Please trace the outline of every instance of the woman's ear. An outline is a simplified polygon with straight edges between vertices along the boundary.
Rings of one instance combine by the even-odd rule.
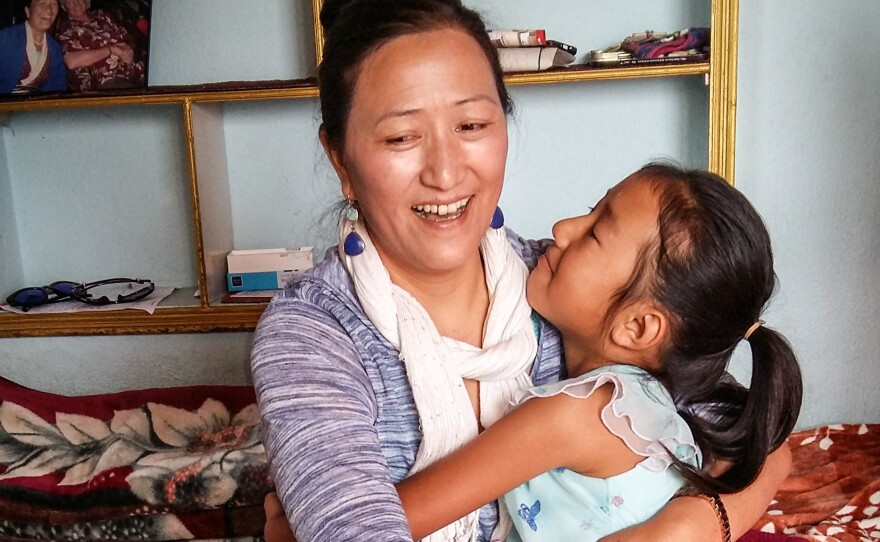
[[[332,166],[340,179],[342,192],[347,199],[356,201],[357,197],[351,182],[349,173],[344,163],[343,152],[330,142],[326,132],[322,126],[319,131],[319,138],[322,146]]]
[[[668,319],[665,313],[657,308],[653,303],[645,302],[636,302],[621,310],[613,322],[610,335],[611,341],[615,347],[623,350],[643,360],[657,359],[661,348],[665,343],[669,330]]]

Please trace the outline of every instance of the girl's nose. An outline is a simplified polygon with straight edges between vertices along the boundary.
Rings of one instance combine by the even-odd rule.
[[[591,215],[581,215],[583,216],[574,217],[558,221],[553,227],[552,231],[555,243],[559,248],[565,248],[568,244],[588,227],[591,219]]]
[[[552,232],[555,244],[561,248],[564,248],[568,244],[570,237],[570,232],[572,228],[572,221],[575,220],[570,218],[561,220],[555,223],[552,229]]]

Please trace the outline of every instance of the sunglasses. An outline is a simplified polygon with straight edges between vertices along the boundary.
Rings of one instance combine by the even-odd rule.
[[[155,288],[154,283],[147,279],[111,278],[88,283],[79,283],[68,281],[58,281],[42,287],[26,287],[14,292],[6,298],[6,302],[11,306],[26,312],[32,308],[53,303],[72,300],[95,306],[99,306],[137,301],[144,298],[153,292]],[[127,283],[128,287],[116,286],[112,294],[100,295],[101,288],[111,285],[122,285]],[[124,292],[119,294],[120,289]]]

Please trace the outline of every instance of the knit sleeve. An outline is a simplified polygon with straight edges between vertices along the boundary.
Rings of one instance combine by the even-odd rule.
[[[411,541],[409,528],[380,447],[376,426],[377,405],[370,381],[352,338],[340,321],[340,301],[328,300],[318,284],[304,282],[294,296],[288,291],[269,305],[256,330],[251,360],[253,377],[262,419],[263,436],[278,493],[298,542],[336,541]]]
[[[510,228],[506,228],[506,233],[508,240],[514,249],[522,258],[529,270],[532,270],[536,266],[538,258],[545,252],[548,246],[552,243],[551,239],[532,240],[526,239],[513,232]]]

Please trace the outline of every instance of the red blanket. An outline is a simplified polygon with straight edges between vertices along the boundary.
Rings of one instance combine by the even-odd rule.
[[[179,540],[260,537],[264,521],[262,499],[270,486],[264,450],[259,437],[258,414],[251,386],[205,386],[142,390],[92,396],[70,397],[34,391],[0,378],[0,539]]]
[[[880,540],[880,434],[880,423],[825,426],[792,434],[788,440],[793,453],[793,472],[784,483],[767,513],[757,525],[757,529],[794,535],[816,542],[856,542]]]

